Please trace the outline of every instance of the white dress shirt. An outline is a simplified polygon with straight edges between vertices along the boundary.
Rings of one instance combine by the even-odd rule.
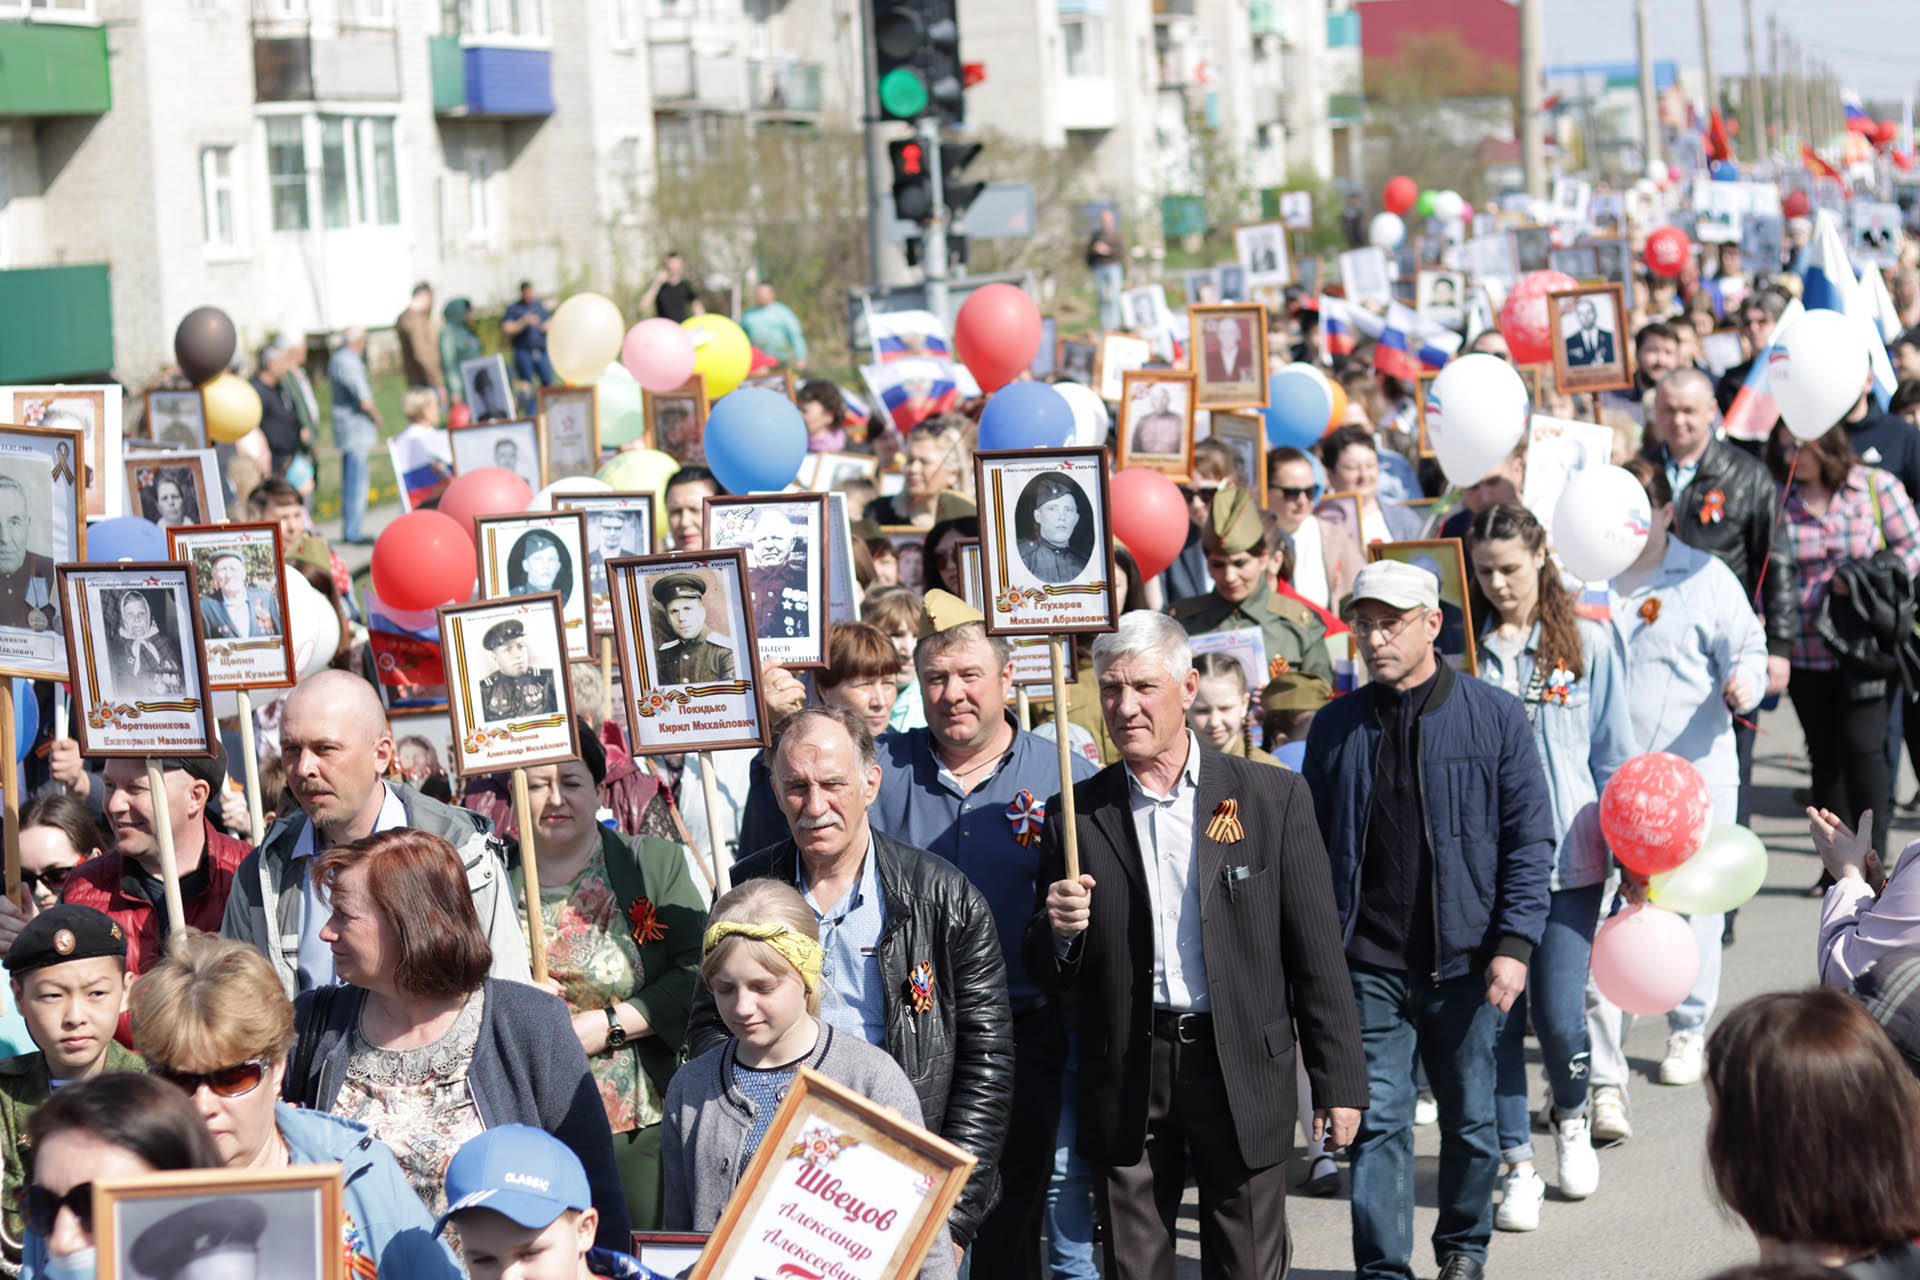
[[[1187,760],[1170,793],[1162,796],[1147,789],[1130,768],[1127,772],[1132,817],[1145,873],[1154,938],[1154,1006],[1180,1013],[1208,1011],[1209,1001],[1203,945],[1200,900],[1195,864],[1200,747],[1192,730],[1187,731]]]
[[[297,960],[299,988],[303,990],[338,983],[331,945],[319,937],[319,933],[332,915],[331,904],[311,874],[311,859],[325,850],[318,846],[316,829],[310,817],[304,823],[290,855],[295,862],[302,862],[302,912]],[[409,826],[407,813],[398,796],[382,782],[383,801],[373,831],[377,833]]]

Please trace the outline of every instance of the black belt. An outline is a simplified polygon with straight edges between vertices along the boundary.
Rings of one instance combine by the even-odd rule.
[[[1170,1038],[1181,1044],[1193,1044],[1212,1039],[1213,1032],[1211,1014],[1207,1012],[1185,1013],[1156,1009],[1153,1014],[1153,1030],[1155,1035]]]

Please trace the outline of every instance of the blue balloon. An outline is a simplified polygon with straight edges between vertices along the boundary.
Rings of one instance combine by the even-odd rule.
[[[95,522],[88,526],[86,536],[86,562],[91,563],[109,563],[119,561],[165,561],[170,559],[166,534],[157,524],[137,516],[122,516]]]
[[[1071,403],[1048,383],[1025,381],[1009,383],[993,394],[981,413],[977,442],[980,450],[1028,449],[1060,447],[1070,443],[1076,428]]]
[[[20,677],[13,677],[12,684],[17,754],[18,761],[24,762],[33,747],[38,727],[38,702],[32,682]]]
[[[766,388],[742,387],[726,394],[712,408],[705,427],[704,441],[707,464],[725,489],[734,494],[782,490],[794,480],[807,451],[807,429],[797,406],[783,395]]]
[[[1740,179],[1739,167],[1734,162],[1725,160],[1717,160],[1710,163],[1709,170],[1711,180],[1723,182],[1734,182]]]
[[[1265,411],[1267,437],[1271,447],[1291,447],[1303,450],[1310,449],[1326,432],[1333,402],[1326,384],[1303,366],[1293,365],[1273,373],[1269,379],[1269,406]]]

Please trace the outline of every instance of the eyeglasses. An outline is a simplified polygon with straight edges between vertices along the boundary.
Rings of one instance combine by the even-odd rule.
[[[1300,488],[1282,486],[1275,489],[1284,500],[1311,500],[1319,495],[1319,486]]]
[[[27,1187],[24,1200],[24,1215],[28,1229],[44,1240],[52,1235],[54,1225],[62,1208],[71,1209],[83,1231],[92,1234],[93,1183],[87,1182],[75,1186],[63,1195],[57,1195],[36,1184]]]
[[[1369,619],[1355,618],[1348,624],[1357,640],[1374,645],[1391,644],[1413,620],[1416,614],[1410,613],[1394,619]]]
[[[1200,500],[1211,502],[1221,486],[1189,486],[1181,486],[1182,495],[1189,501]]]
[[[150,1072],[193,1096],[203,1084],[216,1096],[224,1098],[239,1098],[251,1092],[260,1085],[266,1073],[268,1063],[261,1059],[251,1059],[239,1064],[203,1073],[184,1072],[150,1065]]]
[[[22,868],[19,879],[23,885],[31,889],[44,884],[51,893],[58,894],[61,890],[67,877],[77,867],[71,866],[56,866],[38,872]]]

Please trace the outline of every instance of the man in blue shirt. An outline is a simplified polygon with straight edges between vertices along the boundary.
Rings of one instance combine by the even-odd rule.
[[[754,305],[741,315],[740,324],[752,343],[781,364],[796,369],[804,369],[808,356],[808,350],[799,319],[789,306],[778,301],[772,285],[761,282],[755,289]]]
[[[344,543],[348,545],[371,545],[372,539],[364,536],[362,525],[369,498],[370,478],[367,458],[379,438],[380,420],[364,356],[367,343],[366,329],[355,324],[344,331],[342,341],[329,360],[328,370],[332,399],[332,426],[336,445],[341,455],[341,495]]]
[[[1036,897],[1037,839],[1042,819],[1061,791],[1056,743],[1022,730],[1007,709],[1013,674],[1005,641],[987,634],[979,611],[938,588],[926,597],[914,658],[928,726],[884,736],[878,743],[883,767],[879,793],[869,815],[874,828],[904,843],[930,851],[959,867],[987,899],[1005,956],[1014,1032],[1013,1118],[1002,1160],[1002,1197],[975,1239],[974,1274],[1038,1279],[1041,1273],[1040,1226],[1052,1165],[1063,1083],[1064,1026],[1027,972],[1019,949]],[[1077,753],[1071,756],[1074,781],[1093,776],[1093,764]]]
[[[556,380],[547,352],[547,329],[550,323],[550,312],[535,295],[533,282],[523,280],[519,287],[520,299],[506,309],[501,328],[502,335],[511,339],[516,379],[530,385],[551,386]]]

